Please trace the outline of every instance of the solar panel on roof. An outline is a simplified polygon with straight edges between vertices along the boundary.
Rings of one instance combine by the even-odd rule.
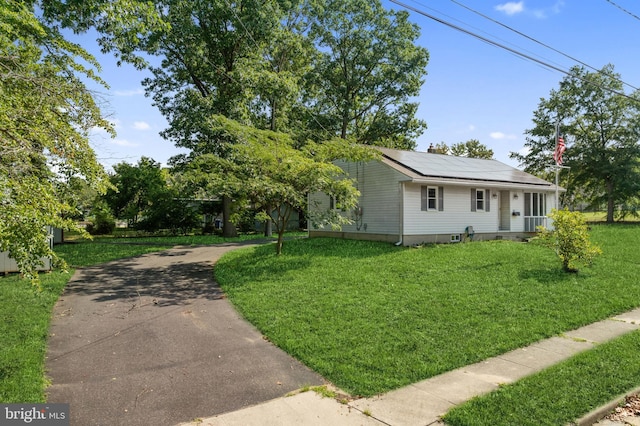
[[[549,185],[549,183],[537,177],[507,165],[496,160],[479,159],[413,151],[402,151],[385,148],[379,148],[386,157],[424,177],[434,177],[476,180]]]

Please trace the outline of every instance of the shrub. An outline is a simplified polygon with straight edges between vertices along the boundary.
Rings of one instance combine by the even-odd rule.
[[[572,212],[568,210],[559,210],[553,209],[549,216],[553,221],[554,230],[550,230],[544,227],[538,227],[539,234],[534,240],[547,247],[554,249],[559,258],[561,259],[563,268],[566,272],[578,272],[578,265],[590,265],[595,257],[603,252],[600,248],[592,244],[589,238],[588,229],[583,215],[579,212]]]
[[[87,227],[87,232],[93,235],[102,235],[111,234],[115,228],[115,219],[109,207],[103,202],[99,202],[94,206],[93,213],[93,220]]]

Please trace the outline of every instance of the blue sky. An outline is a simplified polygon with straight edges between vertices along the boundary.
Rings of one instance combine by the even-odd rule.
[[[445,142],[449,145],[475,138],[493,150],[496,160],[518,167],[509,157],[509,152],[522,150],[525,142],[524,131],[532,126],[531,120],[541,98],[547,97],[565,75],[519,57],[505,50],[490,45],[411,11],[411,21],[421,26],[421,36],[417,43],[430,51],[430,58],[424,85],[417,100],[420,104],[417,116],[427,122],[428,128],[418,140],[418,150],[426,150],[430,143]],[[626,83],[640,88],[640,5],[634,0],[555,0],[485,1],[455,0],[597,69],[611,63]],[[126,65],[117,68],[114,57],[101,54],[95,42],[95,34],[87,34],[74,39],[96,56],[102,65],[102,77],[110,86],[109,90],[100,90],[101,97],[108,103],[102,108],[115,124],[118,135],[114,140],[99,132],[94,133],[92,144],[105,168],[122,161],[134,163],[143,155],[164,163],[172,156],[182,151],[160,137],[158,133],[166,127],[166,122],[143,92],[140,81],[149,74]],[[567,70],[576,63],[560,54],[543,47],[467,10],[451,0],[402,0],[406,4],[559,68]],[[382,0],[386,8],[404,9],[388,0]]]

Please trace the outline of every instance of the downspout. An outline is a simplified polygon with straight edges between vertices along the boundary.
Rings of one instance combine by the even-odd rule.
[[[395,243],[395,246],[401,246],[403,243],[403,237],[404,229],[403,231],[404,217],[404,208],[403,208],[405,192],[405,182],[400,182],[399,193],[400,198],[399,203],[399,241]]]

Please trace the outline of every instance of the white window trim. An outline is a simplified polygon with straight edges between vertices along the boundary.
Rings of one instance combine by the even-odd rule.
[[[471,188],[471,212],[490,212],[491,207],[490,206],[490,191],[485,188]],[[478,202],[482,202],[482,206],[480,209],[478,206]],[[478,198],[478,194],[482,194],[481,200]]]
[[[486,201],[485,199],[486,189],[476,188],[476,192],[475,196],[476,202],[476,211],[486,211]],[[480,208],[479,205],[480,201],[482,203]],[[479,195],[481,196],[479,199]]]
[[[444,211],[444,187],[440,186],[433,186],[421,185],[421,211],[432,212]],[[429,190],[435,190],[435,197],[429,197]],[[429,199],[434,200],[434,207],[429,208]],[[423,208],[423,201],[425,202],[424,207],[426,208]]]

